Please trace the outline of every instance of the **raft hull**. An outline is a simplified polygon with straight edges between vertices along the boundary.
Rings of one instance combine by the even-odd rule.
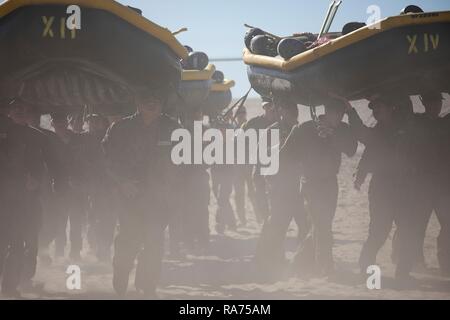
[[[307,63],[292,71],[282,71],[270,68],[253,65],[248,65],[248,77],[254,89],[263,96],[280,95],[289,97],[298,103],[308,106],[320,105],[327,93],[331,91],[353,100],[368,98],[379,93],[413,95],[429,90],[444,92],[450,92],[450,42],[446,41],[450,36],[450,23],[432,23],[434,24],[416,25],[397,28],[382,32]]]
[[[209,95],[205,101],[203,105],[203,110],[204,114],[210,117],[215,117],[221,113],[225,108],[229,106],[232,100],[232,94],[230,89],[225,91],[211,91]]]
[[[168,103],[170,105],[177,106],[181,108],[187,108],[196,107],[202,104],[207,98],[209,94],[212,82],[212,80],[199,80],[181,81],[179,85],[177,93],[172,95]]]
[[[178,55],[160,40],[132,25],[118,16],[104,10],[81,6],[81,30],[70,31],[65,24],[68,17],[66,5],[49,4],[47,5],[32,5],[18,8],[0,19],[0,83],[3,89],[0,94],[3,99],[10,98],[18,95],[43,113],[60,112],[78,112],[83,105],[90,105],[95,112],[110,115],[121,113],[129,113],[133,108],[133,93],[138,88],[152,90],[175,90],[181,78],[181,68]]]

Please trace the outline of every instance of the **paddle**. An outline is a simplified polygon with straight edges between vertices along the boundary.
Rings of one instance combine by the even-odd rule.
[[[328,32],[330,28],[338,9],[342,1],[332,1],[329,7],[320,31],[318,35],[317,39],[321,39],[322,35]]]

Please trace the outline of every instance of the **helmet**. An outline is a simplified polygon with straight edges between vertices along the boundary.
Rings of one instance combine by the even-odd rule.
[[[276,107],[284,109],[289,109],[296,110],[297,108],[297,104],[290,99],[285,97],[275,96],[274,95],[273,102],[273,103]]]
[[[422,93],[420,96],[422,101],[442,101],[443,99],[442,95],[440,92],[434,91],[427,91],[429,92]]]
[[[333,98],[329,97],[324,101],[323,105],[324,105],[326,109],[333,109],[341,111],[345,110],[347,107],[347,106],[343,101]]]
[[[361,28],[366,26],[366,23],[360,22],[350,22],[346,24],[345,24],[342,30],[342,35],[345,35],[354,31]]]
[[[389,102],[385,99],[379,96],[369,101],[368,108],[372,110],[373,110],[378,106],[381,104],[388,107],[393,107],[393,104]]]
[[[409,5],[402,9],[403,10],[399,13],[402,15],[410,13],[423,13],[424,11],[419,7],[415,5]]]

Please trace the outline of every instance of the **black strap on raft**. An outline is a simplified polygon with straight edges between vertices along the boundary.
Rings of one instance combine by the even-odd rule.
[[[316,124],[318,120],[316,107],[315,105],[313,106],[311,102],[311,97],[309,94],[308,99],[309,104],[308,102],[310,109],[310,115],[312,120],[313,120]]]
[[[319,121],[318,120],[316,109],[316,106],[310,106],[310,111],[311,119],[315,122]]]

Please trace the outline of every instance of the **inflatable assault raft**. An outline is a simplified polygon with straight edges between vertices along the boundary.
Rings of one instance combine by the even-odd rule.
[[[234,87],[235,83],[233,80],[224,79],[223,81],[219,82],[213,82],[212,87],[211,85],[211,90],[207,98],[204,102],[203,109],[205,114],[209,116],[210,118],[214,118],[218,116],[226,107],[228,107],[231,102],[232,98],[231,88]]]
[[[243,61],[248,65],[248,77],[254,89],[263,96],[280,95],[291,98],[295,102],[309,106],[320,105],[326,95],[330,91],[353,100],[370,97],[383,92],[395,92],[410,95],[419,94],[430,89],[447,93],[450,89],[450,11],[445,12],[413,13],[385,18],[372,25],[366,26],[296,55],[286,61],[281,58],[252,54],[249,49],[244,49]]]
[[[212,82],[212,77],[217,68],[212,64],[208,64],[206,68],[202,70],[183,70],[182,75],[182,80],[179,86],[176,103],[180,104],[186,107],[197,106],[203,102],[208,96],[211,88]]]
[[[178,92],[171,96],[168,103],[167,110],[168,114],[177,115],[183,114],[186,111],[194,109],[201,108],[204,114],[214,118],[218,116],[222,110],[228,106],[232,99],[231,89],[236,83],[232,80],[224,79],[223,73],[217,70],[213,64],[208,64],[206,68],[202,70],[183,70],[182,75],[182,80],[179,86]]]
[[[85,105],[91,106],[94,112],[110,115],[127,113],[131,110],[123,110],[133,106],[133,93],[136,89],[161,90],[173,91],[178,88],[181,78],[181,71],[180,59],[185,59],[188,55],[187,51],[176,39],[170,31],[157,25],[141,16],[137,11],[111,0],[9,0],[0,5],[0,96],[3,101],[18,95],[43,113],[54,112],[77,112]],[[79,20],[79,29],[73,28],[73,13]],[[79,6],[79,16],[74,10],[72,5]]]

